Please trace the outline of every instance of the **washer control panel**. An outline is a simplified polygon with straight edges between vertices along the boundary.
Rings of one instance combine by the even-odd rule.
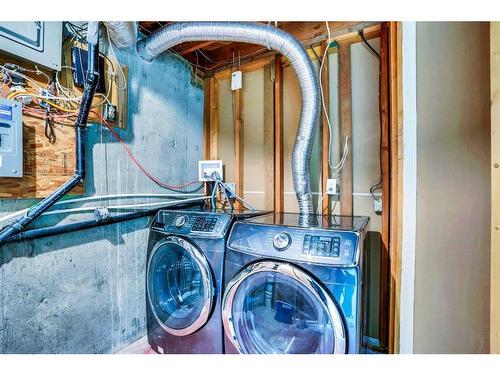
[[[228,240],[228,247],[233,250],[251,254],[298,261],[305,261],[311,263],[345,266],[353,266],[358,263],[359,245],[359,233],[354,231],[345,231],[329,229],[290,227],[258,224],[245,222],[235,222]]]
[[[230,215],[220,213],[202,212],[176,211],[159,211],[151,225],[152,230],[173,234],[187,235],[194,236],[216,238],[222,237],[225,233],[231,219]]]
[[[307,254],[320,256],[333,257],[337,258],[340,257],[340,247],[342,239],[342,236],[338,235],[331,236],[323,235],[312,235],[306,234],[303,241],[302,252],[303,254]]]

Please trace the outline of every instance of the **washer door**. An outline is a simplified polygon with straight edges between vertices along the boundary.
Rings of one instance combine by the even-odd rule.
[[[291,264],[277,261],[260,261],[244,268],[229,282],[224,295],[222,316],[226,335],[240,353],[308,353],[343,354],[346,350],[346,337],[344,324],[336,304],[326,289],[305,271]]]
[[[191,243],[179,237],[170,236],[159,242],[152,251],[149,259],[147,273],[147,284],[148,296],[151,309],[157,321],[164,330],[173,335],[180,336],[185,336],[195,332],[203,326],[208,320],[212,309],[215,293],[215,285],[209,264],[203,253]]]

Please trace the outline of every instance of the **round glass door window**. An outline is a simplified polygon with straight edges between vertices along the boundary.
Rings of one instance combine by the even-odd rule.
[[[200,250],[190,243],[180,237],[168,237],[156,245],[150,256],[147,273],[147,285],[150,307],[156,319],[162,328],[173,335],[184,336],[195,332],[207,322],[212,309],[215,291],[212,274],[207,260]]]
[[[223,307],[223,317],[226,334],[241,353],[272,353],[276,354],[313,353],[345,353],[346,343],[344,325],[336,305],[326,290],[314,279],[304,271],[290,264],[281,262],[266,261],[256,263],[245,268],[229,283],[224,296]]]

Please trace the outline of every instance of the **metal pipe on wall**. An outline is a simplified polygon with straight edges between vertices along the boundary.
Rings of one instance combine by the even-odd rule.
[[[16,242],[46,237],[81,230],[93,228],[100,226],[116,223],[148,216],[153,216],[162,208],[153,208],[151,209],[143,210],[112,216],[108,219],[104,220],[97,220],[95,219],[57,226],[53,226],[45,228],[34,229],[18,233],[6,239],[4,242]],[[181,208],[194,206],[194,205],[203,203],[206,198],[204,197],[185,200],[184,202],[175,202],[169,207]]]
[[[241,22],[181,22],[168,25],[155,32],[146,39],[138,42],[137,48],[139,53],[144,60],[150,61],[173,46],[186,42],[215,40],[258,44],[277,51],[288,58],[298,77],[302,98],[302,108],[300,122],[292,155],[292,174],[300,212],[300,224],[309,225],[310,215],[313,211],[310,177],[310,159],[316,128],[319,120],[320,108],[320,101],[319,84],[316,71],[312,62],[302,44],[296,38],[280,29],[271,25]]]
[[[78,184],[84,180],[85,176],[85,147],[86,125],[93,98],[98,81],[98,66],[99,45],[98,41],[99,37],[98,22],[90,22],[87,38],[88,42],[88,68],[83,96],[77,118],[75,122],[76,148],[76,165],[74,175],[66,182],[50,195],[39,202],[29,210],[27,214],[19,219],[3,228],[0,232],[0,247],[8,239],[17,233],[21,232],[28,224],[38,217]]]

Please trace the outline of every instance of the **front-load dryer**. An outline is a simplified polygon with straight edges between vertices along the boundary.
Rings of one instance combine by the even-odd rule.
[[[271,353],[280,354],[303,353],[341,354],[361,352],[363,320],[363,272],[364,244],[369,218],[365,217],[314,216],[311,220],[313,226],[299,226],[299,216],[295,214],[273,214],[234,223],[229,236],[225,261],[225,287],[222,308],[222,316],[225,333],[225,353]]]
[[[223,353],[223,335],[220,311],[224,255],[228,231],[235,220],[260,214],[263,212],[242,212],[208,211],[200,209],[190,210],[163,210],[158,212],[151,224],[148,246],[146,281],[146,297],[148,340],[152,348],[159,353]]]

